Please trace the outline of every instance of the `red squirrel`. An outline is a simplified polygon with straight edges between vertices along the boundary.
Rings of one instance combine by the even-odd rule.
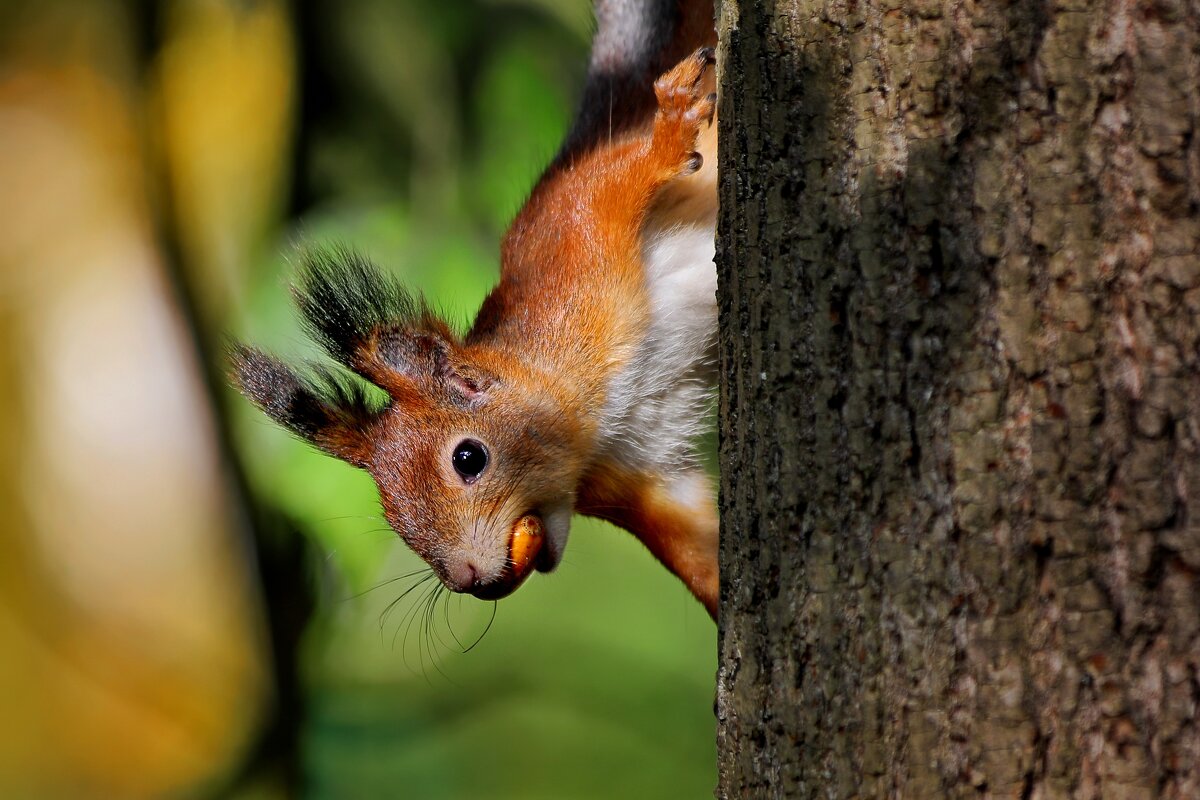
[[[502,240],[500,282],[484,302],[469,333],[460,338],[424,305],[351,251],[310,252],[298,278],[294,296],[308,331],[334,359],[388,393],[386,406],[374,407],[354,382],[326,369],[306,378],[259,350],[237,346],[232,356],[234,381],[244,394],[283,427],[374,476],[388,522],[450,590],[493,600],[513,592],[533,570],[552,571],[562,559],[573,512],[605,519],[632,532],[716,617],[718,589],[718,523],[711,481],[695,458],[694,439],[702,431],[715,380],[715,272],[712,262],[716,212],[712,2],[597,0],[598,27],[582,106],[563,149],[545,172]],[[655,81],[663,63],[677,63]]]

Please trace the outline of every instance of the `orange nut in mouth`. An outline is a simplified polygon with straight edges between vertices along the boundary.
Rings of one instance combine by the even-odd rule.
[[[528,514],[519,518],[510,529],[507,565],[499,578],[475,589],[472,594],[480,599],[491,600],[499,599],[515,591],[534,569],[545,540],[544,524],[539,516]]]
[[[509,555],[510,568],[513,576],[523,576],[529,573],[544,543],[544,526],[540,517],[532,515],[526,515],[517,520],[510,534]]]

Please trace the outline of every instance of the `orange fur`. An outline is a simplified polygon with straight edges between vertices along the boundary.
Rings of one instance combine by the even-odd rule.
[[[711,124],[714,102],[707,96],[697,96],[709,56],[693,54],[655,84],[660,104],[651,130],[586,152],[543,179],[511,226],[501,247],[501,283],[483,304],[467,343],[530,357],[590,397],[602,396],[605,382],[629,354],[646,327],[647,308],[641,257],[641,231],[658,193],[669,181],[685,175],[702,128]]]

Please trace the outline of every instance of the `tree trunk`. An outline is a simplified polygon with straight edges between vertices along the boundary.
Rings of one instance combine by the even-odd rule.
[[[722,573],[718,704],[720,796],[1200,798],[1200,269],[1200,3],[843,0],[828,2],[726,0],[721,13],[721,216],[718,235],[721,324]]]

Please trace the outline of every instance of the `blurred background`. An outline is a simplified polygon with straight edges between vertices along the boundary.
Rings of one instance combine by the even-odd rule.
[[[227,336],[246,339],[293,358],[313,357],[288,306],[287,277],[298,246],[327,241],[351,242],[465,324],[497,277],[498,237],[564,134],[582,80],[592,20],[586,0],[0,0],[0,592],[0,797],[25,798],[639,798],[708,797],[715,782],[713,699],[716,630],[698,603],[625,532],[577,519],[563,566],[495,605],[468,598],[428,605],[418,562],[385,526],[369,478],[288,438],[225,387],[221,354]]]

